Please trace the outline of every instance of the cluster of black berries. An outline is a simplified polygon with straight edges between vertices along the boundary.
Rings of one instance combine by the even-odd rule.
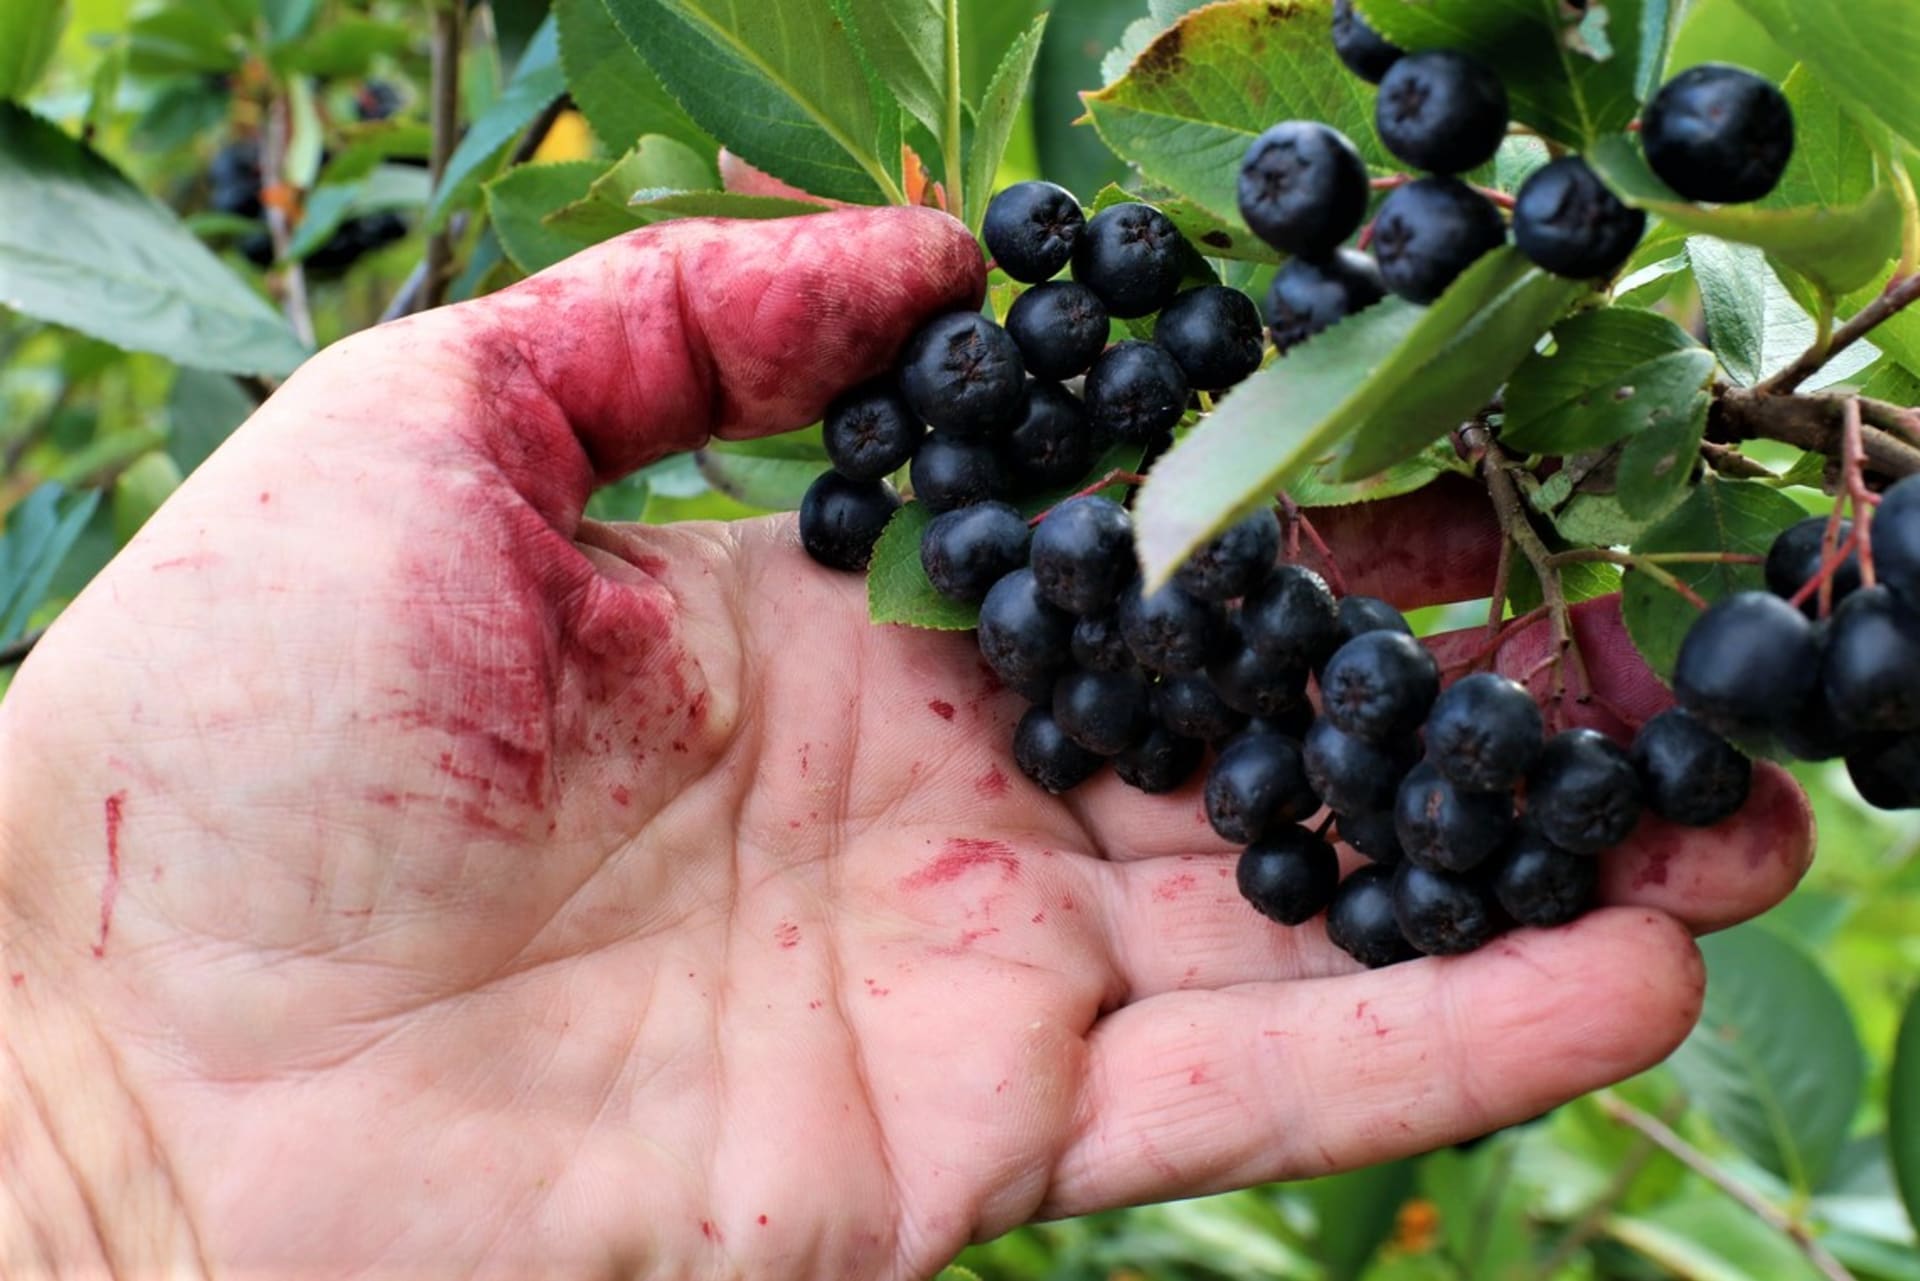
[[[1180,289],[1195,252],[1165,215],[1141,202],[1115,205],[1088,219],[1071,193],[1051,183],[1026,182],[999,192],[987,210],[983,237],[1000,270],[1030,287],[1010,306],[1004,328],[978,313],[955,311],[936,318],[909,340],[894,375],[853,389],[830,405],[822,427],[832,468],[811,487],[801,507],[801,539],[813,558],[836,569],[861,570],[901,499],[887,479],[905,465],[914,497],[936,516],[925,534],[923,558],[933,586],[956,601],[979,602],[1000,578],[1026,561],[1027,522],[1008,501],[1055,492],[1085,479],[1093,463],[1115,443],[1137,444],[1150,454],[1167,447],[1195,392],[1222,392],[1255,372],[1263,357],[1264,335],[1257,307],[1245,293],[1219,284]],[[1156,316],[1153,340],[1108,343],[1113,321]],[[1072,280],[1052,279],[1070,264]],[[1085,376],[1079,395],[1067,385]]]
[[[1862,797],[1883,809],[1920,809],[1920,478],[1908,478],[1888,490],[1870,522],[1873,583],[1868,585],[1851,522],[1839,521],[1830,541],[1827,519],[1815,517],[1785,530],[1770,549],[1765,572],[1769,590],[1738,593],[1715,604],[1688,630],[1673,676],[1676,696],[1701,722],[1757,750],[1781,749],[1807,762],[1843,759]]]

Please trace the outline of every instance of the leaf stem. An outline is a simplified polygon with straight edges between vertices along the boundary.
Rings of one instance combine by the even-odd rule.
[[[1607,1185],[1556,1244],[1554,1249],[1531,1274],[1533,1281],[1554,1281],[1580,1250],[1603,1229],[1605,1221],[1622,1203],[1637,1179],[1660,1149],[1649,1137],[1639,1134],[1632,1146],[1622,1157],[1613,1176]],[[1676,1098],[1668,1102],[1660,1119],[1670,1125],[1685,1109],[1685,1098]]]
[[[1595,562],[1615,564],[1644,573],[1656,582],[1674,592],[1700,610],[1708,609],[1708,602],[1675,575],[1662,567],[1661,561],[1669,563],[1760,563],[1760,558],[1728,553],[1681,553],[1645,555],[1602,549],[1579,549],[1549,556],[1549,564],[1558,565]]]
[[[1591,685],[1572,626],[1571,611],[1554,557],[1531,524],[1512,472],[1515,464],[1483,428],[1470,428],[1475,448],[1483,450],[1481,471],[1503,532],[1529,562],[1540,585],[1544,606],[1552,623],[1553,649],[1535,672],[1528,673],[1528,678],[1549,667],[1554,673],[1551,695],[1557,712],[1566,692],[1566,670],[1569,664],[1575,669],[1579,691],[1575,700],[1585,703],[1591,696]]]
[[[1303,534],[1320,558],[1327,571],[1328,582],[1338,596],[1348,595],[1347,582],[1332,549],[1315,527],[1303,508],[1288,495],[1282,492],[1277,497],[1283,520],[1288,532],[1289,560],[1297,559],[1300,538]]]
[[[1894,276],[1880,295],[1831,335],[1828,343],[1817,342],[1787,367],[1754,388],[1755,393],[1764,396],[1776,396],[1793,392],[1835,357],[1893,315],[1920,299],[1920,273]]]
[[[429,167],[432,189],[440,190],[459,138],[461,60],[464,41],[467,0],[441,0],[434,8],[431,53],[431,145]],[[424,310],[440,305],[450,281],[454,231],[450,222],[429,237],[421,283],[411,310]]]
[[[1037,527],[1060,506],[1075,499],[1090,497],[1115,484],[1137,486],[1145,483],[1145,477],[1137,473],[1121,469],[1112,469],[1095,482],[1071,494],[1067,495],[1029,519],[1029,527]]]
[[[1893,188],[1902,210],[1902,253],[1894,274],[1895,280],[1920,272],[1920,198],[1901,155],[1895,154],[1887,164]],[[1901,149],[1896,143],[1896,153]]]
[[[276,91],[269,106],[260,159],[263,179],[262,204],[280,279],[285,311],[297,339],[310,350],[317,344],[302,262],[287,259],[293,231],[286,203],[292,194],[284,172],[290,128],[287,94]]]
[[[967,210],[963,188],[962,123],[962,98],[959,26],[959,0],[945,0],[947,78],[945,136],[942,140],[943,160],[947,186],[948,207],[964,219]]]

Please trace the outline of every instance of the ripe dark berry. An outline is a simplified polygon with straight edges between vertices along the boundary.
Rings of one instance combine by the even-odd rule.
[[[1039,595],[1031,570],[1020,569],[1006,575],[989,591],[981,607],[978,628],[978,644],[984,660],[1002,682],[1033,701],[1050,700],[1051,684],[1070,664],[1070,643],[1074,618],[1048,604]]]
[[[1437,48],[1399,58],[1382,79],[1376,101],[1376,128],[1384,146],[1412,167],[1438,174],[1458,174],[1490,161],[1507,132],[1510,114],[1506,90],[1496,72],[1468,54]]]
[[[1221,698],[1207,678],[1198,675],[1169,676],[1154,687],[1154,704],[1157,716],[1172,731],[1184,737],[1208,743],[1220,743],[1238,733],[1247,725],[1247,716],[1229,707]]]
[[[1876,808],[1890,811],[1920,809],[1920,733],[1888,739],[1877,739],[1849,754],[1846,763],[1850,776],[1863,799]]]
[[[1524,687],[1500,675],[1484,672],[1468,675],[1443,692],[1433,706],[1425,729],[1429,758],[1443,775],[1460,787],[1477,791],[1509,790],[1519,783],[1539,755],[1545,738],[1542,713]]]
[[[259,219],[262,214],[261,194],[262,188],[259,145],[251,140],[241,140],[226,144],[215,154],[209,165],[210,206],[214,211],[248,219]]]
[[[1780,746],[1799,761],[1816,762],[1835,760],[1848,755],[1855,746],[1855,736],[1849,733],[1834,714],[1822,684],[1818,683],[1785,722],[1775,727]],[[1821,648],[1824,654],[1824,634]]]
[[[1400,862],[1405,856],[1398,838],[1395,817],[1391,809],[1337,815],[1336,828],[1341,840],[1358,852],[1377,863],[1389,865]]]
[[[1134,670],[1137,665],[1126,643],[1115,612],[1110,611],[1081,618],[1075,624],[1071,645],[1074,662],[1090,670],[1108,672],[1124,672]]]
[[[1419,952],[1432,956],[1460,955],[1474,951],[1492,939],[1499,928],[1491,896],[1482,885],[1468,878],[1410,861],[1400,864],[1394,874],[1393,897],[1394,914],[1404,938]]]
[[[1567,924],[1585,914],[1596,902],[1599,860],[1560,849],[1529,824],[1523,824],[1512,846],[1492,876],[1493,890],[1500,905],[1517,924],[1537,928],[1550,928]]]
[[[1382,746],[1346,733],[1322,717],[1313,724],[1304,741],[1303,756],[1309,780],[1323,803],[1341,814],[1360,814],[1391,810],[1394,805],[1401,782],[1413,765],[1417,753],[1402,745]]]
[[[902,503],[892,486],[883,481],[854,481],[829,470],[816,479],[805,492],[799,514],[799,527],[803,547],[815,561],[830,568],[850,572],[865,570],[883,530]]]
[[[1079,399],[1057,383],[1030,380],[1027,397],[1015,427],[1002,443],[1001,452],[1009,482],[1016,492],[1031,494],[1065,486],[1084,477],[1096,458],[1099,446]]]
[[[1355,11],[1352,0],[1334,0],[1332,35],[1334,48],[1341,61],[1358,77],[1370,83],[1378,84],[1390,68],[1404,56],[1404,51],[1386,40]]]
[[[1006,432],[1014,424],[1025,389],[1025,370],[1018,347],[1004,329],[976,311],[955,311],[930,321],[909,341],[902,356],[900,383],[905,399],[917,417],[937,430],[958,438],[977,439]]]
[[[1389,866],[1369,865],[1355,869],[1341,882],[1327,911],[1326,928],[1329,941],[1364,965],[1376,969],[1413,959],[1417,954],[1400,930],[1393,907],[1394,870]]]
[[[1297,566],[1285,565],[1274,568],[1265,581],[1246,595],[1240,611],[1240,628],[1248,646],[1267,660],[1284,666],[1316,670],[1329,659],[1338,642],[1338,607],[1323,579],[1312,571]]]
[[[1828,522],[1825,517],[1811,517],[1788,528],[1779,535],[1769,549],[1765,567],[1765,578],[1769,590],[1784,599],[1791,599],[1820,573],[1826,554],[1825,535]],[[1856,551],[1846,556],[1832,574],[1831,606],[1836,607],[1862,584],[1858,555]],[[1843,520],[1837,529],[1834,550],[1839,551],[1852,534],[1852,522]],[[1809,618],[1819,618],[1819,594],[1816,590],[1800,607]],[[1874,528],[1876,556],[1880,554],[1881,527],[1877,521]]]
[[[1069,499],[1047,514],[1033,534],[1031,560],[1033,572],[1042,597],[1057,607],[1085,617],[1111,609],[1136,571],[1131,518],[1119,504],[1098,495]]]
[[[1006,188],[992,198],[986,210],[982,231],[983,240],[997,267],[1013,280],[1035,284],[1049,279],[1067,265],[1086,220],[1076,197],[1062,187],[1042,181],[1025,181]]]
[[[1053,281],[1027,290],[1009,307],[1005,327],[1020,349],[1029,373],[1040,378],[1061,381],[1084,374],[1107,345],[1111,328],[1111,316],[1097,295],[1084,285],[1069,281]]]
[[[1910,606],[1920,608],[1920,477],[1910,477],[1888,488],[1876,513],[1872,529],[1876,568],[1881,580]]]
[[[1710,827],[1736,814],[1745,803],[1751,788],[1752,761],[1680,707],[1662,713],[1643,725],[1633,743],[1632,760],[1644,783],[1647,807],[1662,818],[1685,826]]]
[[[1386,287],[1396,295],[1419,304],[1433,303],[1474,262],[1504,244],[1506,228],[1499,211],[1489,200],[1455,178],[1423,178],[1393,191],[1382,205],[1375,221],[1373,252]]]
[[[1316,718],[1311,702],[1304,701],[1275,715],[1249,718],[1244,734],[1278,734],[1302,743]]]
[[[841,474],[855,480],[881,480],[909,462],[927,431],[890,383],[876,382],[856,387],[831,402],[823,419],[823,440],[828,457]]]
[[[1208,666],[1208,676],[1223,701],[1236,710],[1258,717],[1275,717],[1305,701],[1309,672],[1306,667],[1292,667],[1265,659],[1236,637],[1229,640],[1229,651]]]
[[[1769,592],[1742,592],[1718,601],[1691,625],[1679,651],[1672,683],[1678,702],[1718,732],[1734,738],[1767,733],[1793,715],[1819,678],[1819,651],[1812,625],[1803,614]]]
[[[1148,444],[1178,424],[1186,410],[1189,392],[1184,375],[1171,355],[1155,344],[1134,340],[1111,346],[1096,360],[1084,383],[1085,406],[1093,428],[1111,438],[1135,444]]]
[[[1337,639],[1340,646],[1361,635],[1375,631],[1390,631],[1412,636],[1414,632],[1402,613],[1386,601],[1371,597],[1350,595],[1339,599],[1337,611]]]
[[[1375,261],[1359,251],[1342,248],[1321,261],[1294,257],[1275,275],[1267,297],[1267,315],[1274,346],[1282,353],[1349,316],[1368,308],[1386,296],[1386,289]]]
[[[1857,590],[1835,613],[1828,627],[1821,671],[1825,696],[1839,724],[1851,734],[1904,733],[1920,730],[1920,619],[1883,586]]]
[[[1785,95],[1771,83],[1744,69],[1722,64],[1704,64],[1687,69],[1666,83],[1649,103],[1642,117],[1641,139],[1649,165],[1674,191],[1691,200],[1730,204],[1757,200],[1774,190],[1788,163],[1794,146],[1794,117]]]
[[[1138,745],[1152,728],[1148,685],[1138,674],[1074,670],[1060,677],[1054,688],[1053,710],[1055,721],[1067,735],[1082,746],[1106,758]]]
[[[1527,815],[1543,836],[1572,853],[1594,855],[1625,840],[1637,826],[1644,804],[1644,787],[1628,753],[1599,732],[1584,728],[1564,731],[1548,741],[1527,781]]]
[[[1369,181],[1364,161],[1347,136],[1318,121],[1292,120],[1273,125],[1253,142],[1243,159],[1238,182],[1238,204],[1245,222],[1262,240],[1281,252],[1314,259],[1326,258],[1357,230],[1365,213],[1369,195]]]
[[[1002,460],[989,443],[961,440],[937,433],[925,439],[913,456],[908,476],[914,497],[935,514],[1006,497],[1009,487]]]
[[[1260,368],[1264,347],[1264,331],[1257,307],[1246,293],[1228,286],[1208,285],[1182,292],[1160,312],[1154,332],[1155,342],[1173,355],[1191,389],[1218,392],[1238,384]]]
[[[1145,793],[1158,795],[1177,790],[1193,776],[1205,755],[1205,746],[1202,742],[1175,734],[1164,726],[1156,724],[1140,744],[1114,757],[1113,764],[1116,775],[1127,785]]]
[[[1502,852],[1512,832],[1513,804],[1510,793],[1470,791],[1458,788],[1428,762],[1415,766],[1400,784],[1395,803],[1396,833],[1407,857],[1452,872],[1468,872]]]
[[[1114,205],[1094,216],[1080,234],[1072,256],[1072,277],[1093,291],[1115,319],[1137,319],[1158,311],[1174,298],[1186,270],[1184,240],[1169,218],[1146,204],[1128,203]]]
[[[1299,826],[1286,826],[1246,848],[1237,862],[1237,885],[1242,896],[1264,916],[1280,924],[1292,926],[1306,922],[1327,908],[1339,883],[1339,864],[1336,852],[1324,839]]]
[[[1375,631],[1354,638],[1333,655],[1321,677],[1323,715],[1343,731],[1381,743],[1411,736],[1422,724],[1439,691],[1438,661],[1415,639],[1399,632]]]
[[[1233,524],[1193,552],[1173,577],[1176,585],[1202,599],[1224,602],[1245,596],[1272,574],[1280,546],[1280,527],[1271,508],[1264,507]]]
[[[1319,806],[1307,780],[1299,747],[1290,739],[1274,735],[1241,736],[1224,747],[1207,775],[1204,796],[1209,821],[1220,837],[1237,844],[1251,844],[1283,826],[1309,817]]]
[[[1002,503],[989,502],[936,515],[923,532],[920,547],[923,568],[936,591],[953,600],[968,603],[981,601],[998,580],[1026,563],[1031,530],[1018,511]]]
[[[1090,779],[1102,767],[1103,758],[1081,747],[1065,734],[1045,707],[1035,706],[1024,715],[1016,730],[1013,747],[1015,763],[1023,774],[1045,790],[1056,795],[1069,791]]]
[[[1604,184],[1584,160],[1574,155],[1551,161],[1528,178],[1518,193],[1513,218],[1515,243],[1530,260],[1548,272],[1574,279],[1610,278],[1629,258],[1645,233],[1647,214],[1622,203]]]
[[[1150,670],[1168,675],[1196,672],[1223,654],[1231,638],[1229,621],[1222,606],[1193,597],[1172,584],[1143,597],[1137,578],[1122,594],[1119,616],[1124,636],[1137,661]]]

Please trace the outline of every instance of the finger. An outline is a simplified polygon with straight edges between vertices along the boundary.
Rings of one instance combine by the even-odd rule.
[[[1177,993],[1123,1008],[1094,1026],[1077,1132],[1059,1161],[1042,1214],[1065,1217],[1125,1204],[1193,1196],[1267,1181],[1312,1176],[1413,1154],[1538,1115],[1556,1104],[1654,1065],[1681,1042],[1698,1017],[1705,982],[1700,958],[1681,925],[1654,911],[1611,909],[1562,930],[1518,933],[1470,956],[1306,983],[1257,984],[1216,992]]]

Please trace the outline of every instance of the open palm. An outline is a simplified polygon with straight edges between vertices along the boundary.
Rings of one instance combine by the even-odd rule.
[[[1562,931],[1516,933],[1477,956],[1358,974],[1313,925],[1279,930],[1245,908],[1193,790],[1148,799],[1106,778],[1061,801],[1014,772],[1007,748],[1020,705],[980,668],[968,639],[870,627],[860,582],[810,565],[788,521],[618,529],[581,520],[591,486],[676,449],[804,425],[845,384],[880,370],[920,320],[981,296],[979,252],[943,214],[840,212],[768,225],[677,224],[628,237],[498,296],[351,339],[316,359],[203,468],[61,620],[0,707],[0,829],[9,1029],[78,1010],[110,1053],[189,1245],[168,1247],[217,1271],[864,1278],[926,1276],[966,1243],[1030,1219],[1360,1165],[1502,1126],[1660,1059],[1692,1026],[1703,979],[1687,932],[1743,920],[1785,894],[1810,854],[1806,809],[1783,775],[1763,769],[1746,813],[1714,832],[1684,834],[1651,820],[1608,867],[1608,909]],[[1332,531],[1374,568],[1357,583],[1413,604],[1474,591],[1489,539],[1469,520],[1392,547],[1364,512]],[[1603,605],[1582,616],[1599,679],[1628,710],[1658,698]]]

